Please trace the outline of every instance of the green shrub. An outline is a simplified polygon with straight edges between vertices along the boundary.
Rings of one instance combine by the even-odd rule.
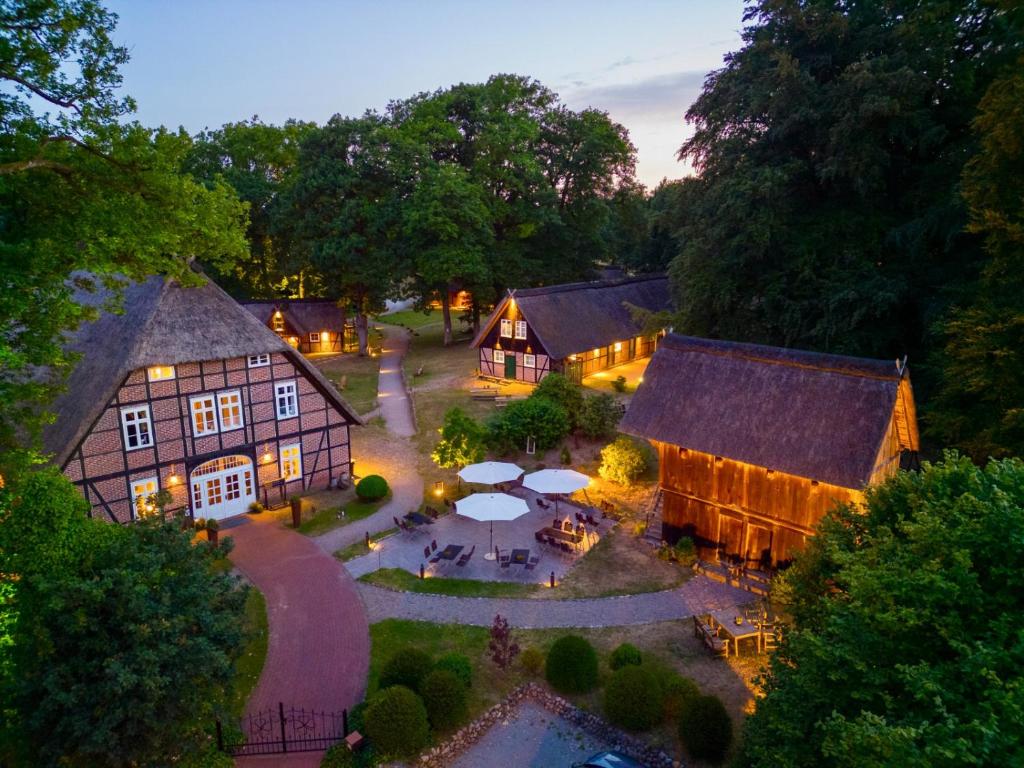
[[[469,658],[463,654],[455,653],[450,653],[441,657],[435,664],[435,669],[443,669],[453,672],[467,689],[472,686],[472,666]]]
[[[423,678],[421,685],[421,694],[427,713],[429,723],[433,729],[441,731],[448,730],[460,724],[467,714],[467,689],[454,672],[446,669],[436,669]]]
[[[365,712],[365,724],[366,734],[377,751],[384,757],[407,757],[417,754],[426,744],[429,737],[429,730],[427,714],[423,701],[411,690],[404,686],[397,685],[378,692],[370,701]]]
[[[622,435],[602,450],[601,455],[602,462],[599,468],[599,474],[604,479],[624,485],[630,485],[637,479],[643,475],[648,466],[648,453],[633,440]]]
[[[634,665],[639,666],[642,662],[642,656],[640,650],[635,646],[629,643],[623,643],[614,649],[610,655],[609,664],[610,668],[614,671],[628,665]]]
[[[262,513],[265,509],[264,505],[258,501],[252,501],[248,506],[248,512],[251,514],[258,514]]]
[[[697,558],[695,545],[693,541],[690,537],[684,536],[678,540],[674,546],[674,556],[676,561],[681,565],[687,567],[692,566]]]
[[[578,428],[584,400],[581,387],[568,379],[564,375],[557,373],[548,373],[542,380],[531,394],[531,398],[543,398],[555,403],[563,408],[569,420],[570,428]]]
[[[351,731],[365,732],[365,714],[368,704],[366,699],[353,707],[349,713],[349,726]]]
[[[584,638],[574,635],[566,635],[555,641],[548,653],[545,668],[546,679],[555,689],[563,693],[583,693],[591,690],[596,686],[598,679],[598,658],[593,646]]]
[[[700,695],[700,689],[692,679],[682,676],[674,672],[666,672],[660,676],[663,695],[664,716],[666,721],[675,721],[680,717],[683,710],[687,705]]]
[[[604,712],[609,721],[629,731],[641,731],[649,729],[662,721],[663,715],[663,700],[662,689],[656,674],[646,667],[628,664],[614,672],[605,687],[604,696]]]
[[[352,768],[355,764],[355,756],[345,743],[338,743],[329,748],[322,757],[320,764],[320,768]]]
[[[706,760],[717,763],[723,759],[732,741],[732,723],[724,706],[716,696],[701,695],[696,697],[684,706],[680,717],[679,728],[679,735],[690,756],[695,759]]]
[[[488,443],[497,450],[506,452],[513,449],[525,449],[528,437],[534,437],[538,450],[547,450],[553,447],[568,434],[570,427],[569,419],[564,408],[551,400],[532,396],[526,400],[512,402],[503,410],[492,417],[487,423]]]
[[[530,647],[521,652],[520,658],[520,662],[525,672],[532,676],[538,676],[543,670],[545,663],[545,658],[543,652],[539,649],[534,647]]]
[[[625,376],[620,375],[610,383],[614,390],[619,393],[624,393],[626,390],[627,380]]]
[[[621,415],[621,411],[619,405],[613,397],[607,394],[597,394],[586,398],[581,409],[579,428],[587,437],[594,439],[609,438],[614,435]]]
[[[430,457],[440,468],[460,467],[483,460],[485,453],[485,428],[459,408],[454,407],[445,412],[443,427],[439,430],[441,437]]]
[[[424,652],[414,648],[409,648],[397,652],[386,661],[381,670],[379,682],[379,688],[383,689],[394,686],[402,686],[418,692],[421,681],[433,668],[433,663],[430,657]]]
[[[362,500],[367,501],[372,501],[384,498],[389,492],[389,487],[387,481],[379,475],[370,475],[360,479],[355,488],[357,496]]]

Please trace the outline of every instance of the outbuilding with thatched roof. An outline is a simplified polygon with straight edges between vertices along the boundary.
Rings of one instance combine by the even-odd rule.
[[[327,299],[305,299],[260,300],[246,301],[240,304],[289,345],[305,354],[351,351],[358,349],[358,341],[354,323],[346,320],[344,311],[336,301]]]
[[[788,562],[823,516],[836,503],[861,503],[864,490],[916,462],[918,435],[913,394],[905,361],[883,361],[673,335],[668,335],[655,353],[620,425],[621,431],[650,440],[658,450],[663,538],[673,544],[682,536],[692,536],[704,558],[726,557],[753,566],[769,567]]]
[[[53,404],[57,420],[43,433],[44,445],[61,469],[82,491],[98,516],[125,523],[153,511],[159,490],[171,494],[165,510],[183,510],[204,518],[221,518],[244,512],[253,500],[274,501],[314,488],[326,488],[351,474],[349,427],[360,419],[319,370],[208,279],[202,276],[200,286],[184,286],[175,280],[156,277],[124,287],[123,313],[100,312],[99,318],[82,326],[68,343],[82,357],[70,374],[65,393]],[[93,293],[92,300],[99,304],[105,297]]]

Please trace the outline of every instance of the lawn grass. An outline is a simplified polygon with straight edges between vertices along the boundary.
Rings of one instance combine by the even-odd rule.
[[[441,310],[430,310],[426,312],[410,309],[379,316],[375,320],[383,324],[402,326],[416,330],[428,325],[437,324],[443,324],[443,314]]]
[[[536,592],[545,589],[538,584],[529,584],[513,582],[484,581],[468,579],[444,577],[430,577],[423,579],[403,569],[395,568],[385,568],[365,574],[358,579],[362,582],[400,591],[435,594],[464,597],[507,597],[520,598],[533,596]]]
[[[260,677],[266,659],[268,639],[268,623],[265,599],[260,590],[250,586],[247,592],[243,620],[243,629],[245,641],[241,654],[235,663],[235,673],[228,704],[230,713],[236,718],[240,718],[247,702]]]
[[[377,407],[377,400],[380,357],[362,356],[352,353],[341,355],[315,356],[310,359],[338,388],[345,400],[360,414],[369,413]]]
[[[331,507],[320,509],[310,518],[303,520],[297,530],[304,535],[315,537],[333,529],[357,522],[373,514],[385,503],[390,496],[380,500],[369,502],[356,499],[347,502],[344,506],[344,516],[339,517],[339,507]],[[290,512],[288,518],[290,522]]]
[[[367,547],[365,538],[358,541],[334,552],[333,556],[343,563],[367,554],[372,550]],[[371,542],[375,542],[397,533],[399,529],[393,527],[386,530],[370,535]]]

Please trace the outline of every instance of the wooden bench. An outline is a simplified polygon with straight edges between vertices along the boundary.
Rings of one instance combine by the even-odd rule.
[[[471,398],[475,400],[481,400],[496,399],[499,390],[495,387],[482,387],[480,388],[475,388],[471,390]]]
[[[717,656],[727,657],[729,649],[728,645],[728,641],[724,640],[718,636],[717,630],[697,616],[693,616],[694,630],[695,636],[702,640],[703,644]]]

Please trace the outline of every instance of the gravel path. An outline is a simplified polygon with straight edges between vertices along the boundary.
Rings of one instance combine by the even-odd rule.
[[[749,593],[698,575],[679,588],[658,592],[615,597],[562,600],[545,600],[498,598],[467,598],[394,591],[363,583],[356,584],[372,624],[387,618],[397,618],[490,627],[496,613],[506,617],[513,626],[521,628],[604,627],[645,624],[661,621],[687,618],[693,615],[749,602],[752,598]]]

